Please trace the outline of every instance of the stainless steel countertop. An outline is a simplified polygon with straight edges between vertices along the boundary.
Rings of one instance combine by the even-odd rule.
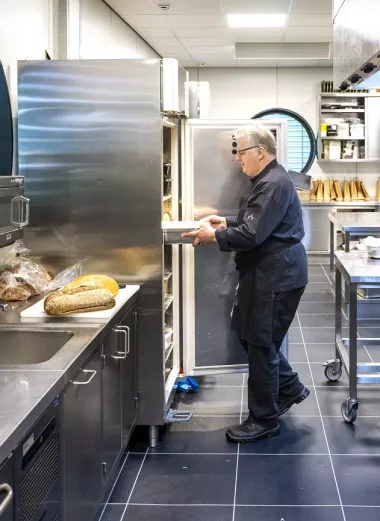
[[[43,297],[38,297],[27,302],[11,303],[9,312],[0,312],[0,329],[64,329],[76,333],[68,349],[60,351],[47,362],[32,366],[0,366],[0,464],[7,458],[54,399],[64,388],[67,383],[73,378],[96,349],[111,331],[114,326],[123,318],[128,309],[138,299],[138,289],[110,319],[92,321],[79,319],[62,318],[34,319],[24,319],[20,318],[20,312]]]
[[[339,212],[330,212],[328,215],[331,222],[333,222],[335,226],[344,232],[353,233],[380,233],[380,212]]]
[[[339,251],[335,253],[335,262],[336,266],[340,271],[347,282],[359,284],[369,284],[374,286],[378,285],[380,288],[380,260],[373,259],[369,258],[366,252],[347,252]]]

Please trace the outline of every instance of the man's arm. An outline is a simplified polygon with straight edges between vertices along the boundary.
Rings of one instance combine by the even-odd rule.
[[[216,230],[215,235],[217,241],[222,251],[241,251],[250,250],[258,246],[267,239],[280,223],[284,215],[284,213],[280,206],[271,195],[270,193],[266,194],[263,192],[255,197],[248,201],[248,205],[241,225],[233,227],[229,227],[226,229]]]
[[[227,227],[235,227],[237,226],[237,222],[238,216],[229,216],[225,218],[226,220]]]

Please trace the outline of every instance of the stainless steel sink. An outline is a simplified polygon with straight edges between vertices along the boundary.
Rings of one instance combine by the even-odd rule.
[[[0,368],[35,369],[64,370],[75,359],[86,353],[89,346],[99,342],[97,338],[102,329],[101,325],[51,324],[46,323],[32,326],[10,325],[0,326]]]
[[[74,333],[65,331],[34,331],[14,330],[0,331],[0,365],[22,365],[39,364],[50,360],[74,335]]]

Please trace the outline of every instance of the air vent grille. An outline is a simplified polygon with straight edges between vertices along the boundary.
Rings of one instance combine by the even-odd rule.
[[[330,59],[330,47],[329,43],[235,43],[235,59],[258,59],[267,60],[271,59],[282,60],[306,59],[315,60]]]
[[[59,443],[58,434],[56,434],[46,446],[36,461],[22,480],[20,484],[20,521],[30,521],[48,493],[58,480],[59,476]]]

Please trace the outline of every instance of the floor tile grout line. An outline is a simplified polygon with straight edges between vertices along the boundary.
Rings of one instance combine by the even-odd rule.
[[[163,452],[159,453],[151,453],[148,455],[153,457],[166,456],[218,456],[222,457],[229,456],[237,456],[236,452],[213,453],[207,452]],[[298,453],[258,453],[240,452],[238,456],[267,457],[269,456],[274,457],[294,456],[303,457],[312,457],[329,456],[330,453],[304,453],[306,452]],[[380,458],[380,453],[331,453],[331,456],[354,457],[369,457]],[[131,454],[141,455],[145,453],[132,453]],[[339,415],[335,418],[341,418]],[[116,504],[111,502],[107,504]]]
[[[240,444],[238,444],[237,451],[236,472],[235,477],[234,498],[234,502],[232,516],[232,521],[235,521],[236,500],[237,492],[238,475],[239,465],[240,448]],[[243,380],[241,388],[241,393],[240,414],[240,425],[242,422],[243,406],[244,400],[245,380],[245,376],[243,373]]]
[[[139,477],[143,466],[146,459],[147,455],[149,451],[149,447],[148,447],[145,452],[145,453],[144,457],[140,466],[134,482],[126,504],[121,517],[120,521],[123,521],[131,498],[133,493]]]
[[[184,507],[188,508],[191,507],[199,508],[210,507],[225,507],[232,508],[233,504],[217,504],[195,503],[132,503],[131,501],[130,506],[147,507],[175,507],[173,508]],[[340,508],[341,504],[313,504],[309,505],[299,504],[291,505],[293,504],[267,504],[263,505],[259,504],[237,504],[236,507],[241,508],[253,507],[276,508]],[[344,504],[344,508],[373,509],[379,509],[380,505],[348,505]],[[115,503],[111,505],[125,505],[125,503]]]
[[[317,405],[320,415],[322,426],[329,455],[331,467],[334,479],[343,517],[343,521],[346,521],[345,512],[343,506],[339,487],[332,458],[327,435],[322,414],[318,397],[317,393],[315,393]],[[306,354],[307,360],[309,360],[309,358],[304,338],[303,333],[298,314],[297,313],[297,318],[300,325],[301,336],[303,341]],[[311,366],[308,367],[310,371],[312,380],[314,385],[314,378],[311,370]]]
[[[118,482],[127,460],[130,454],[130,451],[128,451],[126,456],[124,460],[118,473],[114,483],[108,496],[101,514],[99,520],[100,521],[102,520],[105,511],[109,503],[109,501]]]

